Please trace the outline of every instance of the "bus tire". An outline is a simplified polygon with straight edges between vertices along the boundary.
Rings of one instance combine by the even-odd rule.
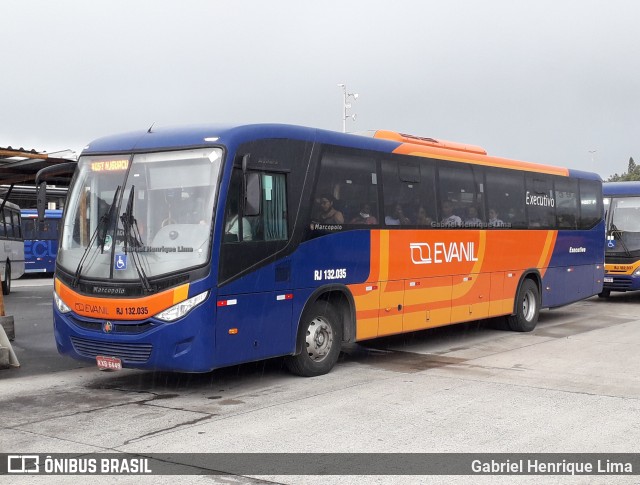
[[[599,298],[609,298],[610,296],[611,291],[607,289],[603,289],[598,295]]]
[[[507,320],[509,327],[512,331],[525,332],[531,332],[536,326],[538,319],[540,307],[540,293],[538,287],[534,281],[528,278],[523,280],[518,291],[515,306],[515,314],[508,316]]]
[[[9,262],[7,262],[5,266],[5,270],[4,281],[2,281],[2,291],[3,295],[9,295],[11,290],[11,267]]]
[[[292,373],[305,377],[313,377],[328,373],[333,367],[337,361],[340,353],[342,340],[342,330],[339,316],[333,305],[324,300],[319,300],[310,305],[303,313],[298,334],[297,348],[303,349],[299,354],[286,357],[286,365]]]

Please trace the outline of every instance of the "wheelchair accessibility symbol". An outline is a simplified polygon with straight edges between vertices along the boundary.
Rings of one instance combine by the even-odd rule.
[[[607,236],[607,247],[610,248],[615,248],[616,246],[616,242],[612,234],[611,236]]]
[[[127,268],[127,255],[121,254],[117,254],[116,257],[114,264],[114,269],[117,270],[126,270]]]

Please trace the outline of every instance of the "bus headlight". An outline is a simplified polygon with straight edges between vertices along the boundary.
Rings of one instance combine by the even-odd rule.
[[[204,292],[177,304],[155,315],[155,318],[169,322],[181,318],[206,299],[208,295],[208,291]]]
[[[71,310],[71,308],[67,306],[57,294],[54,290],[53,294],[56,307],[60,313],[69,313]]]
[[[633,275],[634,276],[640,276],[640,268],[634,272]]]

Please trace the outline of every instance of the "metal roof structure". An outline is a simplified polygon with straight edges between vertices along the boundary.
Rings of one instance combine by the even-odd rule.
[[[26,150],[23,148],[15,149],[10,146],[8,148],[0,147],[0,184],[8,185],[21,184],[26,185],[35,183],[36,175],[41,169],[58,165],[63,163],[76,162],[77,160],[75,152],[68,150],[61,152],[48,153],[44,152],[38,152],[34,150]],[[69,181],[69,175],[54,181],[61,185],[68,185]]]

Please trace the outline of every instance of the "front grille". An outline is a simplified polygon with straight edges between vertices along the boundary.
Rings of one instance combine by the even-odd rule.
[[[80,355],[87,357],[94,358],[99,355],[119,358],[126,363],[143,363],[149,360],[152,350],[152,344],[127,343],[104,341],[99,341],[76,337],[71,337],[72,344],[76,352]]]
[[[604,283],[604,288],[612,290],[622,290],[620,291],[632,289],[632,280],[629,278],[622,278],[613,276],[613,282]]]
[[[112,322],[113,326],[111,333],[118,334],[139,334],[151,329],[153,326],[150,322],[146,322],[138,324],[121,324]],[[86,330],[102,332],[102,322],[88,321],[76,319],[72,319],[73,323],[77,326]]]

